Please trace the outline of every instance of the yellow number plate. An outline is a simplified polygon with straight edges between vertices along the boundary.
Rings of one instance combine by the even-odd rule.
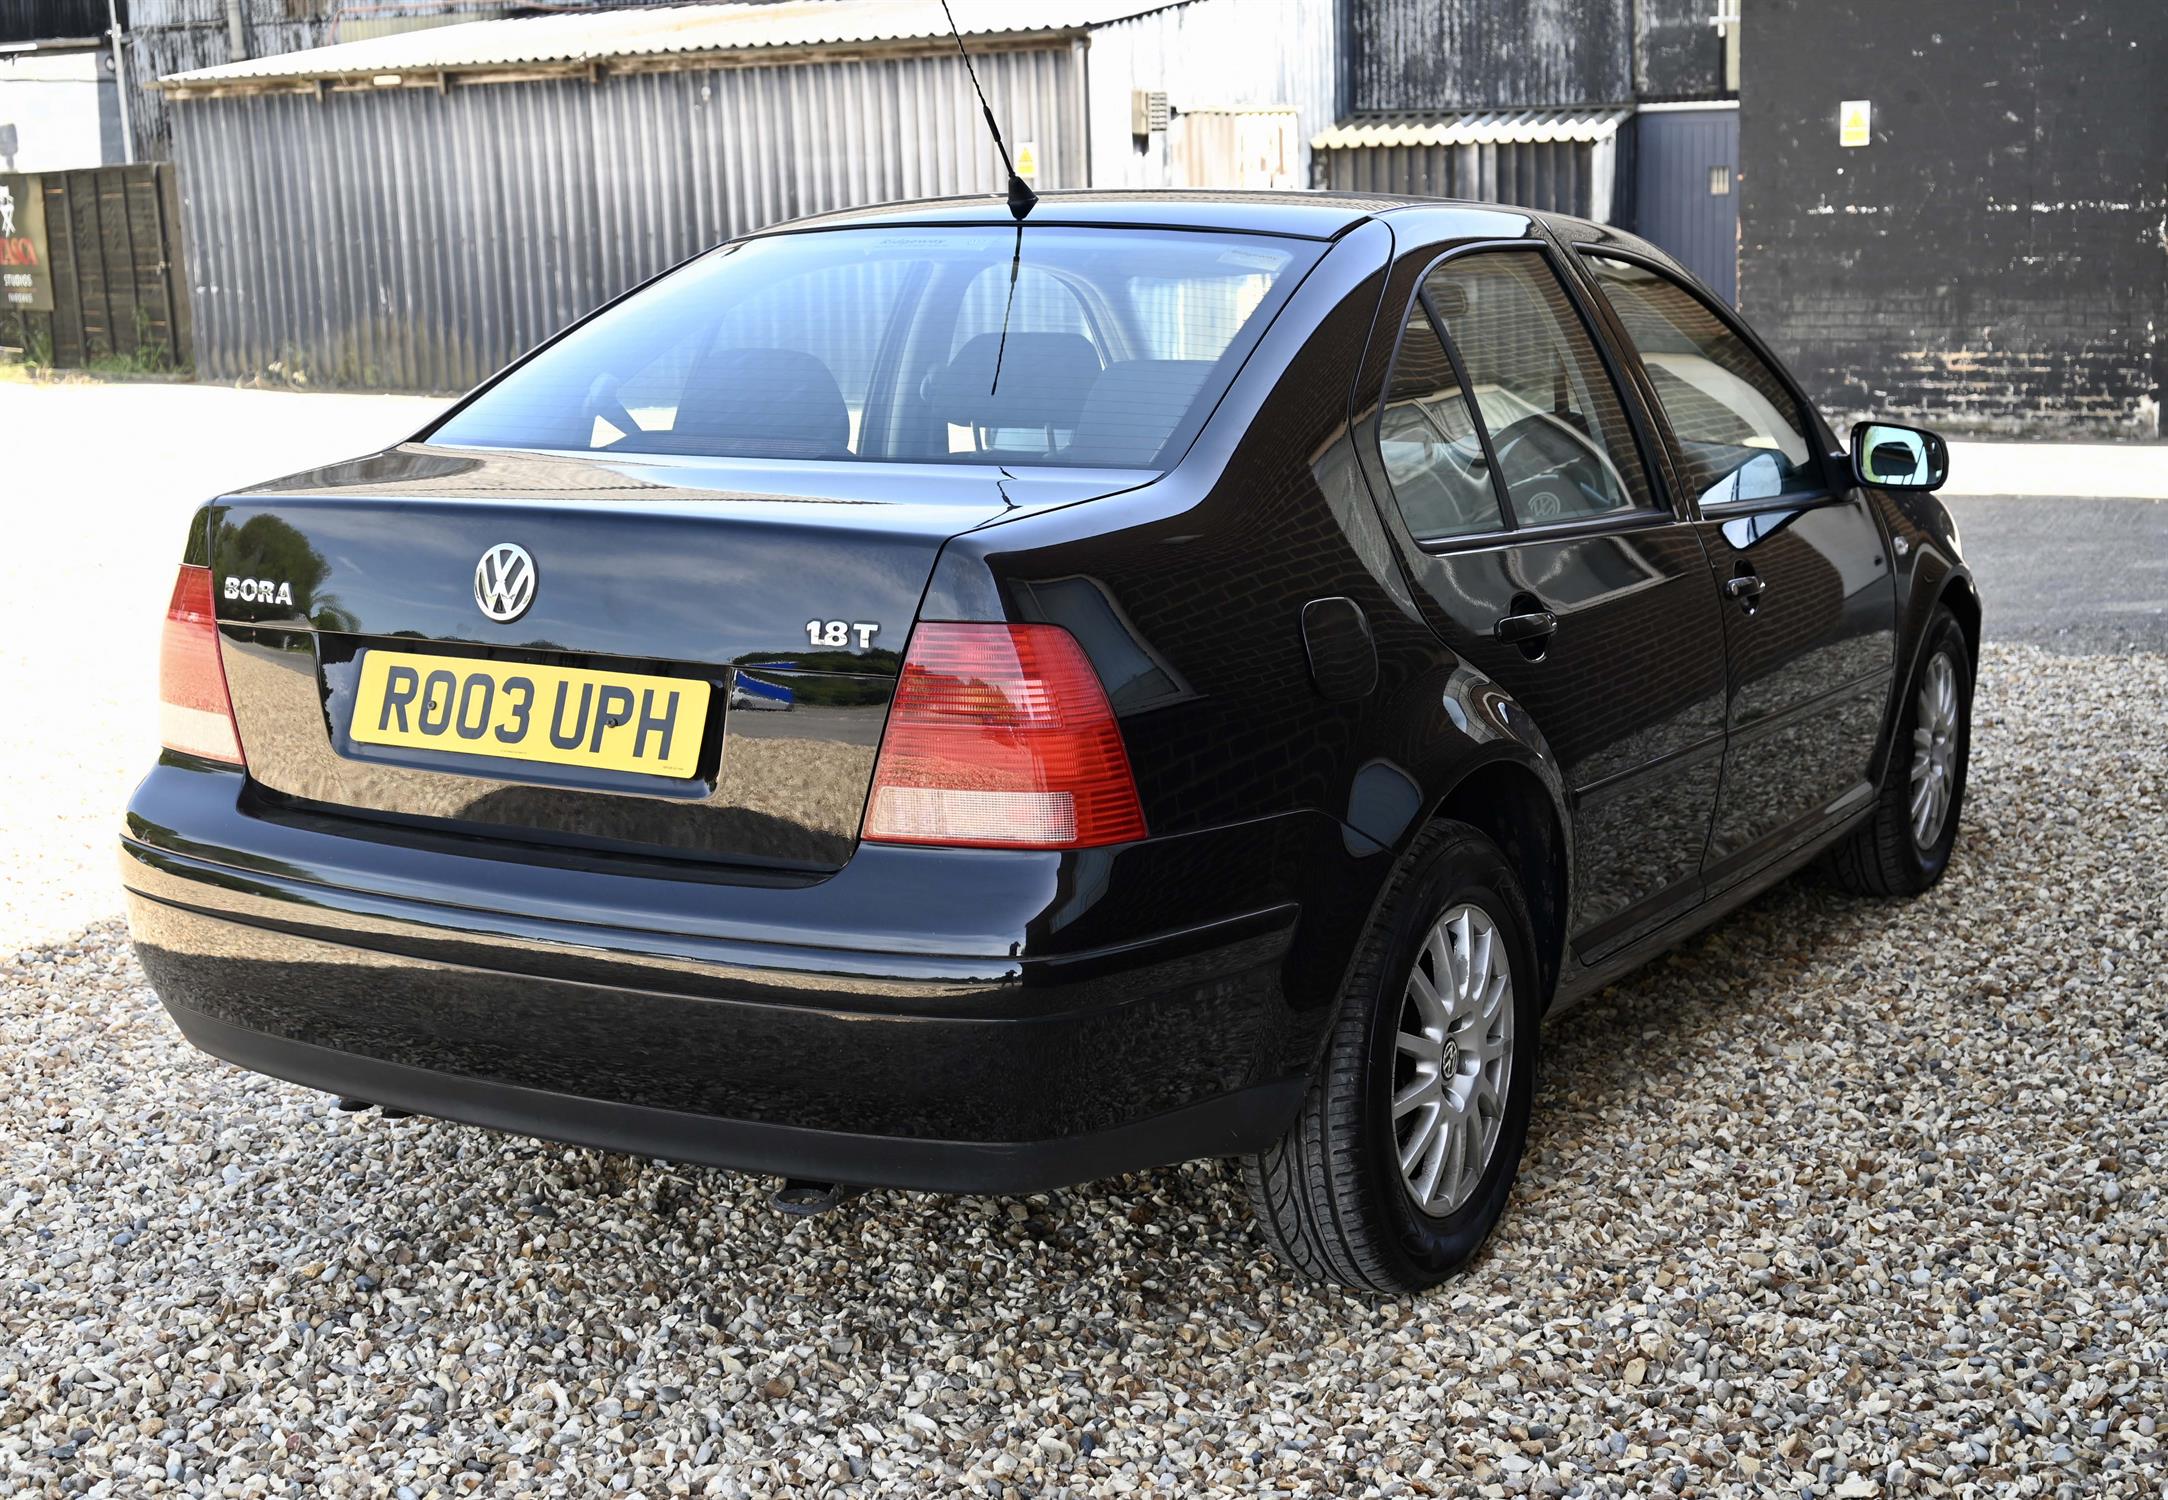
[[[711,689],[706,681],[371,650],[364,653],[350,736],[353,741],[679,778],[691,778],[697,766]]]

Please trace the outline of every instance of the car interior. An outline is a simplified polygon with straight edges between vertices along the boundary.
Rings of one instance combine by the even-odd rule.
[[[1012,234],[973,228],[938,236],[843,231],[738,247],[690,267],[569,335],[458,412],[433,436],[441,443],[626,454],[1147,468],[1171,463],[1296,279],[1282,274],[1316,248],[1266,239],[1157,231],[1146,248],[1135,231],[1050,226]]]

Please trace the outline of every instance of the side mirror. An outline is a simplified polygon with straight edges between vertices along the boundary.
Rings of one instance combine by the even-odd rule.
[[[1851,465],[1857,485],[1888,489],[1931,491],[1941,487],[1948,475],[1947,443],[1932,431],[1884,423],[1861,422],[1851,432]]]

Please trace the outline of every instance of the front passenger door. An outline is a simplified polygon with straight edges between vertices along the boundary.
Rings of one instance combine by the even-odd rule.
[[[1712,303],[1654,264],[1590,252],[1584,260],[1640,355],[1667,426],[1675,471],[1702,518],[1700,525],[1724,619],[1731,678],[1724,780],[1704,873],[1712,896],[1815,838],[1871,798],[1871,761],[1890,690],[1895,650],[1895,595],[1881,527],[1858,492],[1832,488],[1818,427],[1788,381]]]

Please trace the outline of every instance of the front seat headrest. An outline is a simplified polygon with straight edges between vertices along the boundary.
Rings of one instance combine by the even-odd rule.
[[[807,352],[777,348],[735,348],[715,351],[700,362],[686,383],[666,451],[785,458],[849,457],[850,412],[837,380],[825,364]]]
[[[1074,333],[1011,332],[1004,349],[1001,334],[980,334],[969,339],[946,366],[935,368],[921,390],[935,416],[947,423],[981,429],[1075,429],[1090,389],[1101,373],[1100,357],[1088,339]],[[1000,371],[998,385],[994,376],[998,355]]]

